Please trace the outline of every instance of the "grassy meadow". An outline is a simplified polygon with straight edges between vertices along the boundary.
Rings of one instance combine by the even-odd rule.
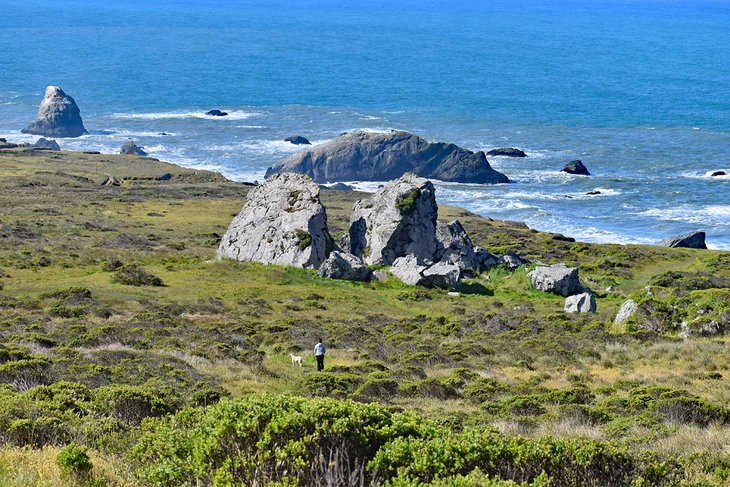
[[[21,149],[0,150],[0,485],[367,485],[608,485],[672,485],[730,485],[730,342],[725,334],[702,335],[704,323],[730,327],[730,252],[576,242],[562,235],[533,231],[522,224],[484,218],[457,207],[440,206],[439,219],[459,219],[477,244],[497,254],[516,252],[531,263],[513,271],[501,266],[464,282],[460,295],[409,286],[389,277],[385,282],[355,283],[322,279],[313,271],[215,259],[217,244],[251,188],[210,172],[190,170],[148,158]],[[562,297],[532,290],[527,272],[537,263],[578,265],[583,284],[597,292],[596,314],[565,314]],[[322,190],[334,239],[346,232],[351,206],[363,193]],[[57,460],[68,444],[87,446],[91,469]],[[621,304],[630,296],[640,304],[637,316],[619,327],[612,322]],[[311,350],[320,335],[329,346],[325,371],[318,374]],[[697,332],[687,339],[677,337],[681,321]],[[304,355],[303,368],[291,366],[288,353]],[[329,440],[328,458],[315,446]]]

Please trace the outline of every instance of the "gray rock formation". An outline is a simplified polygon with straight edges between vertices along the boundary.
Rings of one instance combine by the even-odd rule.
[[[565,297],[571,296],[579,293],[583,291],[579,281],[578,268],[569,268],[563,263],[549,266],[538,267],[528,274],[531,278],[532,285],[536,289],[542,291],[561,295]]]
[[[144,157],[148,155],[143,149],[143,147],[137,146],[131,139],[122,146],[120,150],[120,154],[130,155],[134,155]]]
[[[234,219],[222,239],[216,255],[220,258],[230,258],[242,261],[255,261],[267,264],[275,264],[318,269],[335,246],[327,227],[327,219],[325,209],[319,199],[319,187],[307,176],[302,174],[282,173],[271,178],[263,184],[251,190],[241,211]]]
[[[73,98],[64,93],[59,87],[53,86],[48,86],[38,111],[36,121],[32,123],[22,130],[23,133],[54,137],[79,137],[87,132],[84,126],[80,115],[80,111]]]
[[[35,149],[52,150],[57,151],[61,150],[59,144],[55,140],[51,139],[46,139],[42,137],[31,146]]]
[[[437,222],[436,231],[436,237],[439,244],[435,256],[436,261],[455,264],[463,271],[479,271],[482,267],[482,260],[484,256],[478,255],[469,236],[458,219],[448,223],[441,222]]]
[[[428,268],[424,261],[412,254],[400,257],[397,257],[390,268],[390,273],[403,282],[410,285],[416,285],[429,286],[429,281],[423,276],[422,272]]]
[[[296,145],[311,145],[311,143],[306,137],[300,136],[291,136],[293,137],[288,137],[283,141]]]
[[[638,309],[638,305],[636,301],[632,299],[628,299],[623,303],[618,312],[614,320],[614,325],[622,325],[626,323],[631,317],[635,316]]]
[[[398,258],[412,254],[423,260],[433,261],[438,245],[436,233],[437,208],[433,183],[412,173],[408,173],[379,189],[371,198],[356,202],[350,219],[349,240],[349,253],[363,257],[367,264],[390,265]]]
[[[715,177],[724,176],[728,174],[724,171],[720,170],[716,171],[714,171],[711,175],[711,177]]]
[[[453,291],[457,291],[460,286],[460,280],[461,270],[458,265],[445,262],[439,262],[428,267],[422,271],[422,275],[426,278],[430,286]]]
[[[585,292],[583,293],[566,297],[564,307],[564,312],[575,313],[596,313],[596,303],[595,296],[591,293]]]
[[[501,262],[506,265],[509,269],[513,270],[525,264],[525,262],[518,254],[514,253],[509,253],[501,257]]]
[[[321,265],[318,272],[318,276],[333,279],[355,281],[369,281],[372,277],[372,273],[368,266],[358,257],[351,254],[338,251],[333,251],[325,261]]]
[[[218,109],[214,109],[205,113],[205,115],[210,116],[223,117],[228,116],[228,113],[220,110]]]
[[[668,247],[676,247],[700,249],[707,249],[705,241],[706,233],[701,231],[699,232],[693,232],[675,237],[670,237],[662,240],[656,245]]]
[[[410,133],[398,131],[386,133],[358,132],[344,134],[337,138],[288,157],[267,170],[266,177],[281,172],[301,172],[309,175],[319,183],[356,180],[379,181],[395,179],[410,171],[419,176],[447,181],[496,184],[510,182],[505,175],[492,169],[483,152],[475,153],[452,144],[432,143]]]
[[[717,335],[723,332],[723,326],[715,320],[710,321],[688,322],[682,322],[680,325],[680,332],[677,337],[684,338],[688,338],[695,335],[708,336]]]
[[[488,151],[485,155],[490,156],[517,157],[520,158],[527,157],[527,154],[523,151],[519,149],[515,148],[499,148]]]
[[[579,160],[575,160],[567,164],[560,172],[565,172],[570,174],[581,175],[586,175],[586,176],[590,175],[589,171],[583,163]]]

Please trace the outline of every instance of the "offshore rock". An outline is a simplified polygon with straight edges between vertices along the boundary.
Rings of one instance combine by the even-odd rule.
[[[407,172],[413,172],[418,176],[456,182],[493,184],[510,182],[505,175],[494,170],[489,164],[483,152],[473,152],[448,143],[432,143],[408,132],[398,131],[379,133],[357,131],[344,134],[331,141],[290,156],[267,170],[266,177],[282,172],[300,172],[310,175],[316,182],[323,183],[331,181],[379,181],[397,179]]]
[[[715,177],[724,176],[728,174],[725,171],[720,170],[712,172],[711,177]]]
[[[677,248],[677,247],[699,249],[707,249],[705,241],[706,233],[701,231],[699,232],[693,232],[675,237],[669,237],[660,241],[657,245],[661,246]]]
[[[241,212],[235,217],[221,241],[217,254],[218,258],[229,258],[241,261],[255,261],[267,264],[289,265],[298,267],[318,269],[335,248],[333,240],[328,230],[326,212],[319,198],[319,188],[308,176],[301,174],[283,173],[275,176],[250,191]]]
[[[60,146],[55,140],[51,139],[46,139],[42,137],[31,146],[35,149],[52,150],[57,151],[61,150]]]
[[[120,154],[129,155],[134,155],[142,157],[146,157],[148,154],[144,151],[142,147],[137,146],[131,139],[122,146],[120,150]]]
[[[333,251],[320,267],[318,272],[318,276],[333,279],[355,281],[369,281],[372,277],[372,273],[368,266],[358,257],[351,254],[338,251]]]
[[[412,254],[419,259],[434,261],[438,245],[436,234],[437,207],[435,197],[435,190],[431,182],[412,173],[406,174],[379,189],[370,199],[356,201],[350,220],[349,237],[342,241],[352,254],[363,258],[368,265],[392,265],[397,258]]]
[[[228,113],[220,110],[218,109],[214,109],[205,113],[205,115],[209,116],[213,116],[220,117],[228,116]]]
[[[527,154],[523,151],[519,149],[515,148],[499,148],[488,151],[485,155],[489,156],[515,157],[520,158],[527,157]]]
[[[565,172],[571,174],[588,176],[590,174],[588,170],[584,164],[580,160],[576,160],[567,164],[560,172]]]
[[[565,312],[574,313],[596,313],[596,303],[595,296],[591,293],[585,292],[580,294],[569,296],[565,299],[564,310]]]
[[[74,99],[66,94],[61,88],[54,86],[48,86],[38,111],[36,121],[32,123],[22,130],[23,133],[54,137],[79,137],[87,132],[83,124],[79,109]]]
[[[545,292],[549,292],[567,297],[580,293],[582,289],[579,281],[578,268],[569,268],[563,263],[554,265],[538,267],[528,274],[531,278],[532,285],[536,289]]]
[[[311,143],[306,137],[300,136],[293,136],[285,139],[284,141],[296,145],[311,145]]]

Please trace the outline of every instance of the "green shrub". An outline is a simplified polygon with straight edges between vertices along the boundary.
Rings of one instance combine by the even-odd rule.
[[[417,199],[420,195],[420,190],[416,188],[411,191],[409,195],[403,198],[399,198],[396,202],[396,207],[399,211],[401,215],[408,215],[412,213],[415,209]]]
[[[135,286],[164,286],[163,282],[160,278],[149,273],[141,266],[137,265],[127,265],[118,270],[112,277],[112,281],[121,284]]]
[[[162,398],[159,392],[146,387],[123,385],[112,385],[98,388],[94,390],[97,411],[101,414],[110,415],[129,425],[138,425],[145,417],[159,416],[169,412],[174,408]]]
[[[312,235],[308,232],[304,230],[300,229],[296,229],[297,246],[301,252],[303,251],[312,244]]]
[[[399,389],[398,382],[391,377],[389,373],[380,371],[371,373],[366,377],[365,382],[356,389],[353,396],[361,400],[379,400],[387,402],[391,401],[398,393]]]
[[[61,468],[62,473],[67,476],[72,478],[83,479],[89,475],[93,467],[91,460],[87,452],[87,447],[71,443],[61,450],[58,454],[56,460],[57,465]]]
[[[323,371],[321,372],[307,374],[301,378],[295,389],[299,393],[307,397],[324,397],[343,398],[351,394],[362,380],[358,375],[350,373],[339,373]]]

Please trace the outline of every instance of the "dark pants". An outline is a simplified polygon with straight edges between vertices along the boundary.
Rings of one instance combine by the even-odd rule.
[[[324,355],[316,355],[317,365],[317,369],[318,371],[322,371],[324,368]]]

